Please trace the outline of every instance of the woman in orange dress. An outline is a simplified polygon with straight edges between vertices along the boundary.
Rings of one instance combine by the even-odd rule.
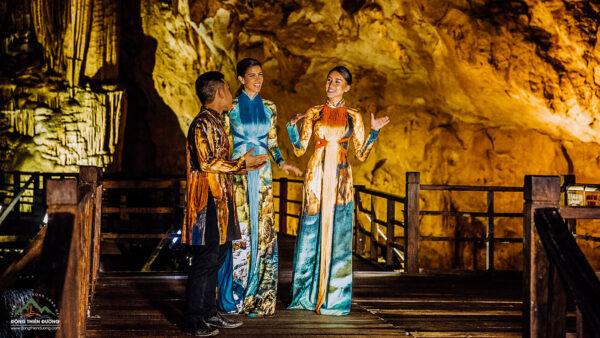
[[[350,140],[354,143],[355,155],[361,161],[366,160],[382,127],[389,123],[388,116],[375,119],[371,113],[371,130],[366,141],[362,117],[358,110],[346,106],[342,96],[351,89],[352,77],[347,67],[339,66],[332,69],[328,74],[326,85],[327,103],[309,108],[304,114],[298,115],[288,123],[287,127],[295,155],[302,156],[306,150],[312,134],[315,138],[315,150],[310,159],[306,172],[304,185],[302,214],[297,236],[293,268],[290,309],[300,309],[315,310],[319,314],[342,315],[349,313],[351,305],[352,273],[352,262],[353,190],[352,172],[347,159],[348,148]],[[304,118],[301,135],[298,131],[296,123],[300,118]]]

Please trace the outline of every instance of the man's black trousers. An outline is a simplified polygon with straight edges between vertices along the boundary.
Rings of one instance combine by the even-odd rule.
[[[216,208],[213,196],[209,193],[207,204],[206,226],[205,231],[205,245],[196,245],[192,246],[192,263],[188,275],[186,294],[187,302],[187,306],[184,316],[184,329],[192,332],[196,330],[199,321],[217,314],[217,310],[216,289],[218,281],[218,271],[225,259],[228,251],[231,247],[231,242],[220,245]]]

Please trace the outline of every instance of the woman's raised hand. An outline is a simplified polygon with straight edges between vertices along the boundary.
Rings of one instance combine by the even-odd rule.
[[[390,122],[390,120],[388,116],[381,117],[376,119],[375,118],[373,113],[371,113],[371,129],[378,131]]]
[[[293,165],[283,162],[281,165],[282,171],[283,169],[285,173],[289,175],[291,173],[289,172],[293,172],[296,176],[302,176],[303,172],[300,169]]]
[[[298,114],[290,120],[290,124],[295,125],[297,122],[298,121],[306,116],[306,113],[300,113]]]

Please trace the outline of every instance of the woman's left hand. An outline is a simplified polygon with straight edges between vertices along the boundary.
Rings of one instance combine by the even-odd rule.
[[[300,169],[295,166],[284,162],[284,163],[281,164],[281,169],[285,171],[285,173],[289,175],[291,173],[289,172],[293,172],[296,176],[302,176],[303,174],[303,173]]]
[[[378,131],[390,122],[390,120],[388,116],[381,117],[376,119],[375,118],[373,113],[371,113],[371,129]]]

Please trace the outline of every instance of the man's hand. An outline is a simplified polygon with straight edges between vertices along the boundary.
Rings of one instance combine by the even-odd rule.
[[[260,155],[252,155],[253,151],[254,153],[255,148],[253,147],[244,155],[246,166],[245,170],[247,171],[251,171],[260,169],[266,165],[268,160],[268,156],[266,154]]]
[[[303,172],[300,169],[293,165],[283,162],[281,165],[282,171],[283,169],[285,173],[289,175],[290,173],[291,172],[295,174],[297,176],[302,176]]]

